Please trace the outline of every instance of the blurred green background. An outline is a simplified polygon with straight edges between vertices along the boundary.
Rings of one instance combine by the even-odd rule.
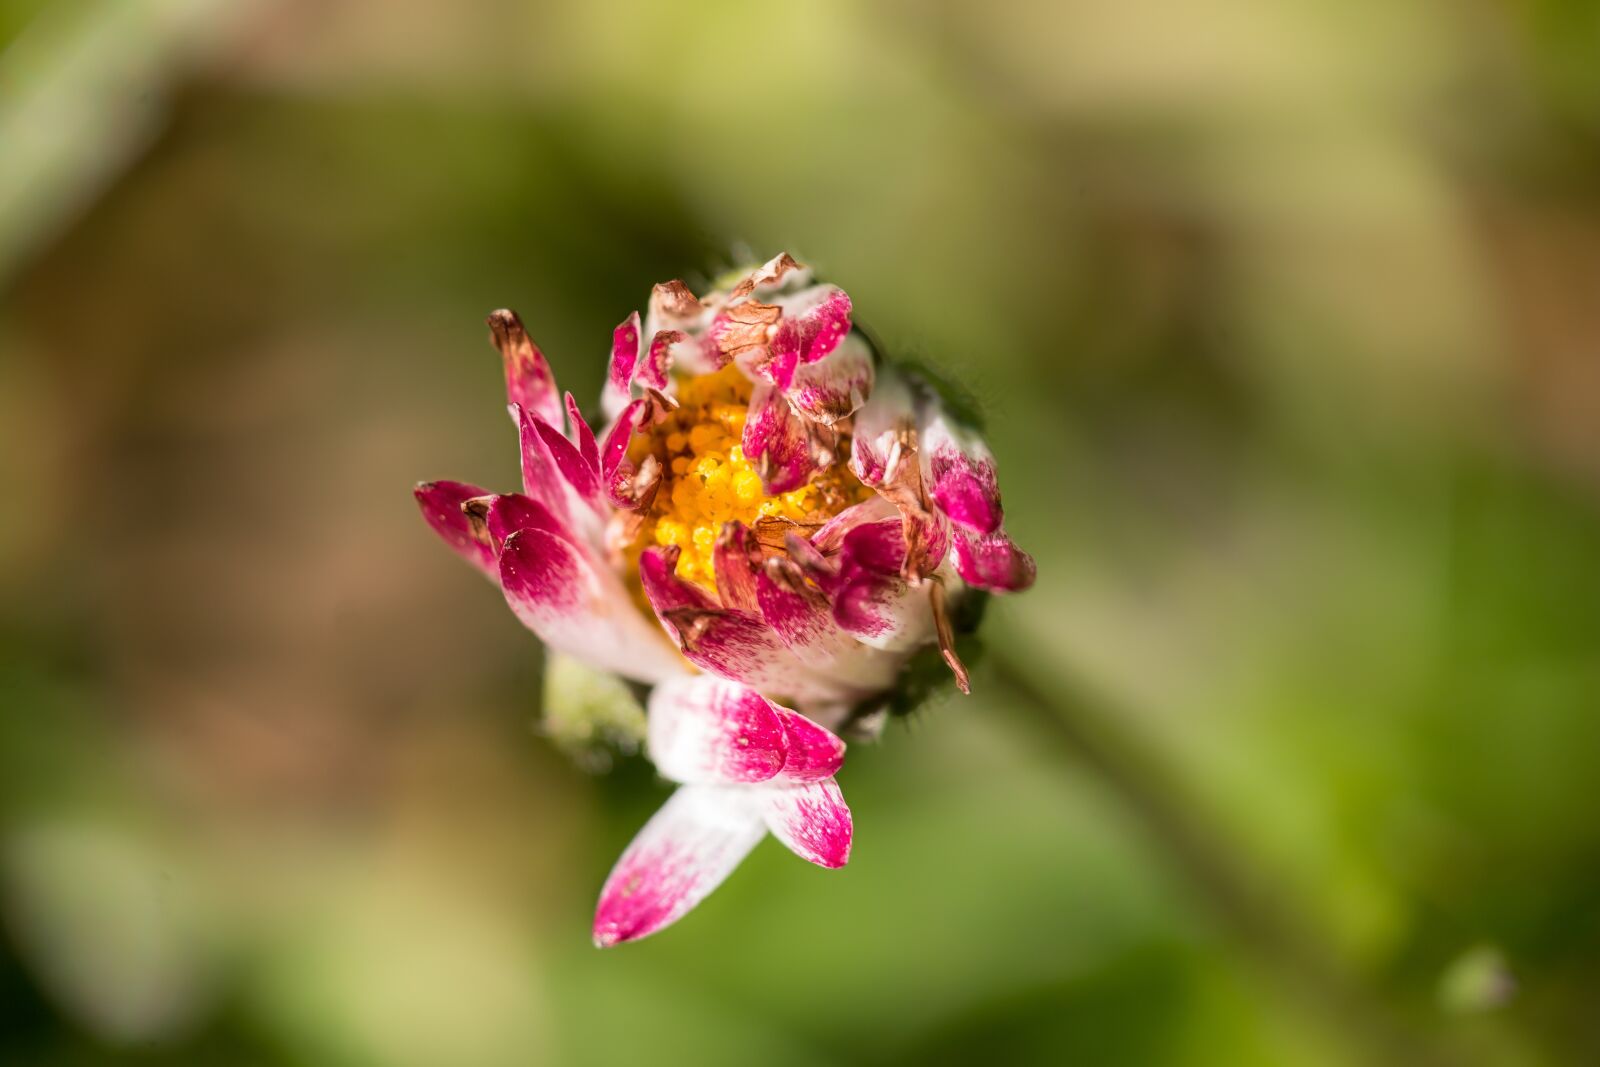
[[[480,0],[9,0],[0,19],[0,1063],[351,1067],[616,1064],[1565,1065],[1600,1061],[1600,12],[1580,0],[1268,0],[738,4]],[[663,281],[788,249],[845,287],[887,350],[942,366],[987,408],[1014,535],[1040,563],[1034,592],[994,603],[972,697],[941,701],[853,754],[842,778],[859,827],[851,866],[823,873],[768,843],[693,916],[656,939],[603,954],[588,945],[589,910],[607,867],[666,791],[637,758],[600,777],[578,770],[537,733],[541,653],[491,589],[434,541],[409,499],[413,481],[446,476],[511,487],[517,465],[483,313],[515,306],[579,397],[595,396],[611,328]]]

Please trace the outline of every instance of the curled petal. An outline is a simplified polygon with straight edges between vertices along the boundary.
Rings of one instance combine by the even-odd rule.
[[[749,613],[759,613],[752,562],[760,559],[760,548],[754,532],[744,524],[735,521],[724,524],[713,551],[713,569],[719,598],[723,607]]]
[[[778,707],[747,687],[710,675],[695,675],[657,685],[649,698],[648,751],[659,773],[680,783],[747,784],[767,781],[784,769],[789,754],[789,734]]]
[[[613,506],[634,511],[649,502],[660,479],[660,463],[654,456],[648,456],[638,465],[628,458],[629,447],[635,434],[644,432],[665,409],[659,392],[630,402],[623,408],[607,435],[601,450],[601,473],[606,497]]]
[[[923,423],[920,436],[923,476],[931,497],[952,520],[978,533],[987,534],[999,528],[1003,516],[995,466],[992,455],[982,440],[957,428],[944,415],[936,415]]]
[[[593,929],[594,943],[602,948],[645,937],[677,921],[716,888],[765,835],[764,818],[770,818],[758,790],[708,786],[681,786],[634,838],[609,875],[600,894]]]
[[[819,551],[826,555],[836,553],[842,545],[844,537],[857,526],[889,519],[898,519],[898,511],[889,500],[880,495],[875,495],[869,499],[845,509],[827,522],[811,536],[811,544]]]
[[[982,535],[960,527],[954,531],[953,552],[956,570],[967,584],[997,592],[1017,592],[1030,587],[1036,578],[1036,565],[1031,556],[1017,547],[1001,528]]]
[[[714,317],[707,330],[707,338],[720,354],[720,362],[725,363],[731,359],[739,359],[770,381],[775,379],[766,369],[770,359],[769,344],[775,326],[781,316],[781,308],[749,299],[725,308]]]
[[[853,830],[851,813],[836,782],[830,777],[820,781],[788,788],[758,790],[767,826],[780,841],[798,856],[822,867],[832,869],[843,867],[849,860]]]
[[[877,369],[870,396],[858,412],[853,427],[851,469],[863,483],[872,486],[883,485],[894,473],[890,467],[899,454],[895,449],[915,427],[916,411],[915,399],[904,377],[887,366]]]
[[[486,495],[486,491],[470,484],[452,481],[420,482],[414,489],[414,494],[426,522],[456,553],[490,577],[498,580],[498,568],[492,548],[486,539],[480,539],[463,507],[467,501]]]
[[[844,535],[840,548],[840,567],[846,571],[865,571],[886,575],[895,575],[902,571],[906,554],[906,542],[902,524],[896,520],[891,519],[862,523],[855,526]]]
[[[804,280],[810,272],[785,251],[754,270],[737,284],[728,296],[731,301],[750,295],[753,291],[778,288],[793,276]]]
[[[664,322],[676,327],[688,328],[696,325],[704,316],[706,307],[680,279],[658,284],[653,287],[649,307],[651,320],[658,323]]]
[[[771,342],[773,360],[805,365],[817,362],[832,354],[850,331],[852,306],[849,296],[836,286],[819,285],[779,301],[783,317]]]
[[[639,576],[647,597],[658,615],[664,618],[669,614],[687,609],[710,612],[719,610],[718,602],[699,586],[681,579],[676,575],[675,568],[681,552],[676,546],[652,546],[642,551],[639,562]]]
[[[848,705],[874,692],[845,676],[818,671],[797,657],[759,615],[724,608],[701,588],[677,577],[674,569],[680,552],[673,546],[651,546],[640,555],[639,574],[647,599],[687,660],[703,670],[742,684],[761,693],[785,697],[802,705]]]
[[[684,665],[657,631],[635,611],[619,581],[608,572],[597,572],[572,543],[545,530],[528,528],[511,533],[502,544],[499,562],[501,584],[508,603],[519,619],[551,647],[621,676],[656,683],[684,673]]]
[[[493,342],[501,354],[504,365],[508,404],[517,405],[552,423],[559,423],[561,416],[561,400],[548,362],[529,336],[516,312],[502,309],[491,313],[487,319]]]
[[[832,777],[843,764],[846,747],[843,741],[831,732],[797,712],[776,706],[788,738],[787,758],[779,776],[782,781],[791,783],[812,781]]]
[[[686,339],[686,335],[676,330],[661,330],[654,335],[644,357],[636,368],[634,378],[645,386],[659,390],[667,390],[669,381],[668,376],[671,348]]]
[[[866,344],[859,336],[852,335],[820,361],[800,363],[784,393],[794,410],[807,419],[830,426],[860,410],[873,388],[874,368],[871,353]]]
[[[933,621],[923,583],[910,583],[903,575],[906,546],[902,523],[898,519],[860,524],[846,534],[839,552],[832,561],[833,574],[824,576],[819,583],[831,594],[833,618],[839,627],[860,642],[884,650],[903,650],[923,644],[933,635]]]
[[[918,441],[915,430],[907,429],[892,447],[884,477],[877,490],[900,512],[906,553],[901,575],[911,581],[921,581],[932,575],[944,560],[950,544],[949,522],[927,494],[917,457]]]
[[[758,382],[753,392],[742,437],[742,446],[746,457],[754,463],[769,496],[797,489],[808,481],[818,467],[805,421],[796,416],[781,392],[766,383]]]
[[[538,501],[525,495],[513,493],[478,497],[465,502],[462,507],[474,529],[474,533],[489,545],[497,557],[505,540],[517,531],[525,529],[539,529],[571,541],[570,532],[561,519]]]
[[[767,560],[757,575],[757,594],[763,617],[771,628],[798,659],[818,673],[870,692],[890,687],[900,666],[898,659],[857,642],[836,624],[826,595],[807,582],[799,567],[788,559],[774,558]]]

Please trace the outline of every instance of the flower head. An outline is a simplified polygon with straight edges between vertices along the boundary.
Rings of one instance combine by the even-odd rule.
[[[453,549],[499,584],[511,608],[549,647],[653,689],[648,702],[647,749],[660,774],[682,784],[621,857],[602,890],[593,935],[602,946],[642,937],[674,922],[708,894],[768,831],[801,857],[825,867],[842,867],[849,855],[853,821],[833,778],[846,748],[834,732],[894,690],[914,652],[936,643],[963,692],[969,680],[955,649],[950,609],[971,590],[1018,591],[1032,583],[1035,565],[1005,534],[994,460],[978,433],[956,420],[925,381],[881,361],[853,323],[849,296],[784,254],[700,299],[679,281],[656,285],[643,320],[636,312],[615,329],[601,407],[606,424],[598,438],[570,393],[559,394],[548,363],[513,312],[496,311],[488,321],[504,362],[509,409],[521,443],[522,493],[496,494],[459,482],[424,482],[415,492],[425,518]]]

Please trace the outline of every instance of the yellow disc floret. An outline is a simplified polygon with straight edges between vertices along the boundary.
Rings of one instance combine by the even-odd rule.
[[[663,479],[627,553],[631,572],[637,573],[637,557],[649,544],[678,546],[677,575],[714,591],[713,549],[723,525],[731,520],[754,526],[760,519],[777,519],[813,528],[852,504],[872,495],[841,461],[799,489],[769,497],[765,494],[758,471],[742,452],[741,442],[752,385],[735,365],[711,374],[678,379],[677,407],[646,436],[637,437],[630,447],[630,458],[636,464],[652,453],[662,464]]]

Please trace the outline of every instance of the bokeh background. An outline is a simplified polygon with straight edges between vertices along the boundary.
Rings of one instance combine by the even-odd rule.
[[[1565,1065],[1600,1062],[1600,17],[1584,0],[1312,0],[689,3],[474,0],[7,0],[0,26],[0,1063],[315,1067],[550,1064]],[[1039,559],[1036,590],[993,604],[973,696],[940,700],[853,754],[843,779],[860,831],[850,867],[823,873],[768,843],[688,921],[650,941],[601,954],[587,943],[590,907],[607,867],[666,791],[637,757],[600,776],[576,767],[539,733],[541,652],[489,587],[432,540],[408,492],[424,477],[514,485],[516,455],[483,313],[515,306],[578,396],[595,395],[611,329],[663,278],[697,277],[787,248],[845,287],[887,350],[944,368],[986,408],[1015,537]]]

